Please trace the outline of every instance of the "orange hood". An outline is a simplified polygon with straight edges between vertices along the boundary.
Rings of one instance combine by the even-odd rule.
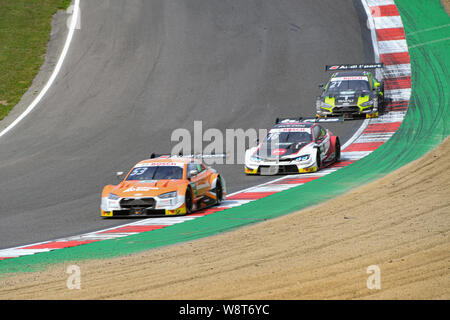
[[[125,181],[112,188],[110,192],[115,194],[120,197],[151,197],[160,195],[169,192],[176,191],[180,188],[182,190],[186,189],[188,183],[183,180],[156,180],[154,181],[143,182],[139,181]]]

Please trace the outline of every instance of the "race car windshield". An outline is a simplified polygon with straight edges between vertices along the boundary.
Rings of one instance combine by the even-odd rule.
[[[273,132],[269,133],[263,143],[267,145],[273,144],[286,147],[294,143],[298,143],[300,142],[304,143],[308,143],[312,141],[312,135],[308,132],[291,131],[289,132]]]
[[[128,176],[126,180],[152,180],[173,179],[182,179],[183,173],[183,168],[178,166],[152,166],[150,167],[140,167],[134,168]]]
[[[326,91],[327,96],[328,95],[341,94],[346,92],[353,93],[357,91],[370,91],[369,81],[365,80],[345,80],[339,81],[341,80],[337,81],[331,81]]]

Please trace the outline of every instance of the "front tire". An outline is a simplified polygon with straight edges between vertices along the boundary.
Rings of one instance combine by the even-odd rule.
[[[216,191],[216,205],[218,205],[222,202],[223,198],[223,190],[222,183],[220,177],[217,178],[217,179],[215,191]]]
[[[185,198],[186,214],[188,214],[192,213],[193,203],[192,191],[191,188],[188,188],[186,191]]]
[[[384,93],[384,83],[385,82],[381,81],[381,87],[380,91],[382,94],[378,96],[378,108],[379,112],[384,113],[385,113],[386,103]]]
[[[316,162],[317,167],[317,171],[319,171],[320,170],[322,165],[320,155],[320,149],[317,149]]]
[[[341,157],[341,149],[340,142],[339,138],[336,138],[335,147],[335,162],[339,162]]]

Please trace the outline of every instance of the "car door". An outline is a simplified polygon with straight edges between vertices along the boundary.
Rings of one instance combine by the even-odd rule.
[[[371,73],[369,78],[370,80],[371,89],[373,90],[375,96],[380,96],[380,98],[383,94],[382,89],[382,83],[377,80]]]
[[[327,130],[324,128],[320,126],[322,140],[324,156],[326,157],[329,154],[331,145],[331,137]]]
[[[328,134],[327,130],[320,126],[321,125],[315,125],[313,129],[314,136],[315,138],[315,142],[318,146],[320,152],[320,156],[321,160],[324,160],[329,151],[331,143],[330,139],[330,135]]]
[[[192,170],[196,170],[198,174],[188,177],[190,178],[192,189],[193,187],[194,197],[197,198],[202,197],[208,190],[209,192],[210,186],[208,177],[208,173],[205,166],[203,164],[199,163],[192,163],[188,164],[188,176]]]

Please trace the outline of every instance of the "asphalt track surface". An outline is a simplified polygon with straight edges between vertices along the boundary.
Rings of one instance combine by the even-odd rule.
[[[374,61],[369,31],[366,27],[366,15],[359,1],[309,0],[246,1],[202,0],[176,1],[160,0],[96,1],[81,1],[81,29],[76,31],[68,55],[57,79],[45,97],[31,114],[0,140],[0,249],[79,234],[127,223],[123,219],[105,220],[99,216],[100,194],[103,185],[117,182],[115,172],[126,171],[139,160],[146,158],[153,152],[169,152],[176,143],[169,140],[174,129],[183,128],[193,131],[194,121],[202,121],[203,130],[215,127],[223,132],[227,129],[271,128],[276,117],[313,116],[315,98],[319,93],[317,85],[328,78],[323,66],[328,63],[357,63]],[[253,177],[244,175],[242,164],[215,166],[227,180],[228,191],[233,192],[271,180],[271,176]],[[345,143],[361,125],[361,121],[349,121],[342,124],[326,125]]]

